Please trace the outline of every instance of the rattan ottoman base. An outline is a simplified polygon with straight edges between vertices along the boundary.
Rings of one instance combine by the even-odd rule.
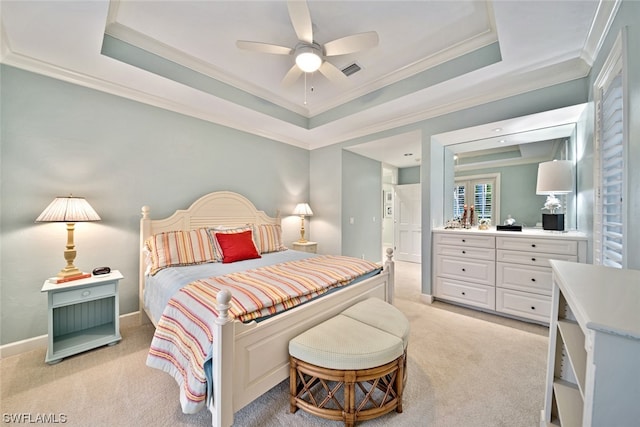
[[[406,375],[406,352],[393,361],[381,366],[357,370],[341,370],[319,367],[290,356],[290,410],[292,414],[299,409],[323,418],[333,420],[343,420],[346,427],[353,427],[355,422],[372,419],[393,411],[402,412],[402,396]]]

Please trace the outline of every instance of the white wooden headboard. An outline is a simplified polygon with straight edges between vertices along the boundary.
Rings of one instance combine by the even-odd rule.
[[[202,227],[225,226],[237,226],[249,224],[280,224],[281,220],[279,214],[275,217],[268,217],[264,211],[257,210],[254,204],[245,197],[237,193],[226,191],[220,191],[207,194],[198,199],[188,208],[184,210],[177,210],[170,216],[164,219],[152,220],[150,216],[151,209],[147,206],[143,206],[141,211],[142,217],[140,223],[140,248],[142,248],[146,239],[155,234],[163,232],[181,230],[192,230]],[[144,293],[145,255],[141,249],[140,254],[139,279],[139,305],[141,314],[144,313]]]

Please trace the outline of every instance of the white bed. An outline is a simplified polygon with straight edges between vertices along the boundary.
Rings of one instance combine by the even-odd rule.
[[[390,250],[382,272],[375,276],[316,299],[260,322],[243,323],[232,320],[226,315],[230,294],[221,291],[216,305],[221,315],[216,319],[214,333],[217,338],[214,342],[213,355],[213,398],[209,407],[212,414],[212,425],[219,427],[232,426],[234,413],[288,377],[288,343],[291,338],[334,315],[357,302],[372,296],[393,302],[393,277],[394,267]],[[187,210],[178,210],[168,218],[156,220],[150,219],[150,208],[145,205],[142,209],[140,236],[142,244],[151,236],[157,233],[179,230],[194,230],[201,227],[222,226],[240,226],[248,224],[280,224],[280,218],[272,218],[256,208],[248,199],[237,193],[222,191],[208,194],[197,200]],[[148,317],[155,325],[158,319],[153,318],[144,303],[145,270],[146,266],[145,255],[141,253],[139,294],[140,310],[145,322]]]

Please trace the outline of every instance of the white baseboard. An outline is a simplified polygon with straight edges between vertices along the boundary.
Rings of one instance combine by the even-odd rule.
[[[2,359],[37,349],[41,347],[46,347],[48,344],[48,334],[43,335],[7,344],[0,346],[0,359]],[[140,324],[140,314],[137,310],[136,312],[128,313],[120,316],[120,328],[127,328],[132,326],[136,326]]]
[[[421,294],[420,297],[420,301],[423,303],[427,304],[431,304],[434,302],[434,298],[432,295],[426,294]]]

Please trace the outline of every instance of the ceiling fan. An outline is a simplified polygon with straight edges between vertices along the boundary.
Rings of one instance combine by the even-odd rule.
[[[282,55],[294,55],[295,63],[282,80],[282,86],[290,86],[304,73],[311,73],[318,71],[331,81],[337,83],[345,83],[348,79],[336,66],[325,59],[328,57],[353,53],[377,46],[379,41],[378,34],[374,31],[361,33],[339,38],[321,45],[314,41],[311,18],[307,2],[303,1],[290,0],[287,2],[290,19],[299,41],[293,48],[260,42],[239,40],[235,43],[238,48],[257,52]]]

